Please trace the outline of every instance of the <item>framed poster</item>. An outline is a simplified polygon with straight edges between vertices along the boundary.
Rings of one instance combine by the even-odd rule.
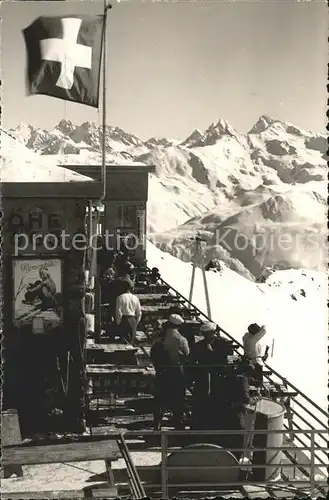
[[[44,325],[45,332],[57,327],[63,322],[63,293],[62,289],[63,275],[62,263],[61,259],[55,258],[34,259],[18,258],[13,260],[13,321],[15,326],[18,327],[29,325],[33,326],[40,325]]]

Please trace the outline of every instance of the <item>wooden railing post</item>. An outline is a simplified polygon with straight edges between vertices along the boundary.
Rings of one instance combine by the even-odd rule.
[[[165,432],[161,430],[161,453],[162,457],[161,466],[161,487],[162,499],[166,500],[168,499],[167,468],[167,436]]]
[[[310,460],[310,479],[311,491],[312,493],[315,488],[315,432],[312,428],[310,431],[311,435],[310,437],[311,445],[310,449],[311,453]]]

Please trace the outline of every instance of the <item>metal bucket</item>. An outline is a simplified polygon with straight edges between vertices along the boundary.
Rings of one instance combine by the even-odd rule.
[[[283,422],[284,418],[285,410],[284,406],[269,399],[263,398],[257,405],[257,410],[255,426],[255,430],[284,430]],[[259,468],[253,468],[253,478],[258,481],[269,480],[276,480],[280,474],[280,470],[282,458],[282,451],[276,450],[257,451],[253,452],[252,465],[260,465],[264,464],[272,466],[269,467]],[[253,442],[253,447],[257,448],[276,447],[281,447],[283,440],[283,433],[265,433],[263,434],[255,434]],[[248,410],[246,415],[245,424],[246,431],[250,429],[252,418],[252,411]]]
[[[205,443],[198,443],[184,447],[168,456],[167,463],[167,467],[181,467],[178,469],[172,469],[168,471],[168,485],[181,485],[191,483],[208,483],[208,485],[222,483],[234,483],[238,481],[239,477],[239,472],[238,463],[233,454],[217,445]],[[215,466],[221,466],[218,470]],[[184,453],[185,449],[190,451]]]

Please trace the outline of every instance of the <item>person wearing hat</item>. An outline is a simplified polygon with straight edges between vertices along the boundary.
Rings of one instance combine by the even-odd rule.
[[[176,365],[186,360],[190,353],[188,343],[186,338],[180,333],[179,329],[184,323],[184,319],[178,314],[171,314],[169,317],[165,332],[164,345],[165,349],[168,353],[171,364]]]
[[[203,335],[204,339],[196,343],[191,351],[188,367],[189,386],[194,384],[193,389],[193,409],[192,414],[195,428],[207,428],[211,411],[211,399],[216,383],[216,379],[220,376],[228,362],[228,355],[232,354],[233,350],[230,344],[218,335],[217,330],[217,325],[211,322],[207,322],[201,325],[200,332]]]
[[[137,328],[142,316],[142,311],[140,302],[137,296],[132,293],[133,283],[127,280],[128,281],[122,281],[122,293],[116,298],[116,311],[115,309],[116,324],[118,325],[121,336],[134,344]]]
[[[163,366],[158,360],[156,369],[158,373],[158,385],[157,404],[163,408],[167,408],[171,410],[173,414],[173,422],[176,429],[180,429],[185,428],[183,419],[186,410],[185,405],[185,399],[186,385],[184,367],[189,355],[189,348],[187,340],[179,331],[179,327],[184,323],[184,319],[178,314],[171,314],[162,333],[162,339],[155,342],[159,343],[153,346],[152,353],[153,358],[156,352],[159,360],[160,352],[163,360]],[[159,425],[159,414],[157,422],[155,417],[155,425]]]
[[[266,335],[266,330],[265,326],[260,326],[256,323],[249,325],[248,330],[243,337],[244,356],[249,360],[253,362],[257,375],[258,383],[262,383],[263,376],[262,372],[263,356],[262,352],[263,350],[260,340]]]

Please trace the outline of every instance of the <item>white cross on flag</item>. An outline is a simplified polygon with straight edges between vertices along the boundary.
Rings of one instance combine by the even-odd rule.
[[[104,24],[104,16],[70,16],[68,17],[40,17],[23,31],[28,58],[27,73],[30,94],[43,94],[96,107],[99,103],[99,88],[102,44]]]

